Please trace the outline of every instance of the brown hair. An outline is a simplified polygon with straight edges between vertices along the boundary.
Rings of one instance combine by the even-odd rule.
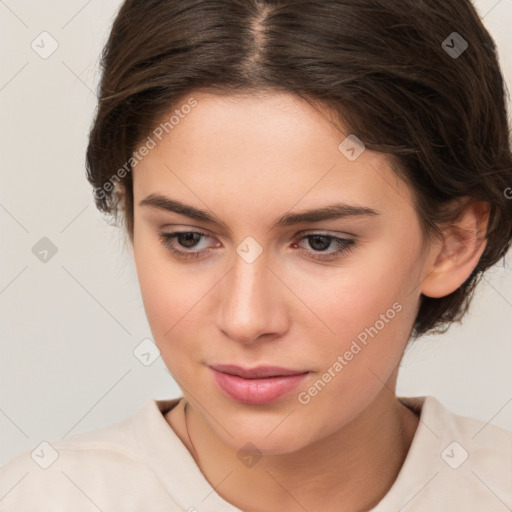
[[[116,18],[102,54],[98,109],[89,136],[86,159],[88,180],[94,188],[97,208],[116,217],[121,210],[125,228],[133,242],[133,196],[131,171],[138,161],[133,158],[138,145],[170,111],[198,91],[229,95],[271,91],[296,93],[313,104],[327,106],[338,120],[371,150],[387,153],[396,166],[395,172],[411,187],[419,220],[426,239],[439,236],[441,228],[457,218],[464,204],[448,207],[466,197],[484,200],[490,208],[486,248],[471,276],[454,292],[440,299],[423,296],[412,334],[415,338],[427,332],[443,332],[466,313],[476,285],[485,270],[504,257],[512,241],[512,201],[507,193],[512,185],[512,159],[504,83],[500,71],[495,44],[469,0],[312,0],[125,0]]]

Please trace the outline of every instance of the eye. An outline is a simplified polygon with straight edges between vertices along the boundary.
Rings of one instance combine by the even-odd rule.
[[[353,239],[347,239],[320,233],[312,233],[302,237],[299,241],[307,240],[308,245],[313,248],[313,251],[304,249],[312,259],[327,260],[332,260],[342,256],[344,254],[355,249],[357,245],[356,241]],[[334,242],[336,248],[329,250],[327,250]],[[295,247],[299,244],[296,243],[292,245]]]
[[[209,250],[205,249],[193,251],[184,251],[177,248],[174,243],[176,240],[179,244],[179,246],[185,249],[190,249],[196,246],[199,241],[206,238],[211,238],[203,233],[197,232],[184,231],[182,232],[176,232],[170,233],[160,232],[159,237],[162,244],[174,254],[180,258],[186,259],[193,258],[198,258],[203,254]]]
[[[346,239],[321,233],[312,233],[299,238],[299,242],[306,240],[313,250],[308,250],[300,246],[300,250],[305,252],[313,259],[329,261],[340,257],[344,254],[355,249],[358,243],[353,239]],[[194,259],[201,258],[212,250],[212,247],[201,248],[197,249],[197,244],[203,240],[212,238],[203,233],[187,231],[169,233],[161,232],[159,234],[160,241],[168,250],[180,259]],[[327,249],[334,243],[336,247],[330,250]],[[299,243],[294,243],[292,247],[297,248]],[[215,247],[222,245],[217,241]],[[182,249],[176,247],[176,241],[178,245]],[[191,251],[192,248],[197,250]]]

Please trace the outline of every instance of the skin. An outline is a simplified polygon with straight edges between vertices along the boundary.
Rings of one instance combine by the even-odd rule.
[[[420,293],[438,298],[457,289],[475,268],[486,242],[474,234],[485,228],[486,207],[472,202],[456,225],[445,231],[444,238],[427,244],[422,234],[409,187],[394,174],[385,155],[366,150],[353,162],[337,149],[348,133],[336,129],[322,110],[292,94],[274,93],[256,96],[216,96],[203,93],[194,95],[199,104],[134,168],[134,210],[133,253],[148,321],[164,362],[186,397],[165,416],[218,494],[245,512],[275,511],[366,510],[377,504],[391,487],[404,461],[418,425],[418,417],[395,398],[397,370],[418,311]],[[311,372],[304,383],[285,397],[269,405],[245,405],[229,399],[217,388],[207,364],[236,364],[247,367],[274,365]],[[306,392],[348,349],[360,333],[373,324],[397,302],[402,308],[326,386],[305,405],[298,400],[299,392]],[[270,229],[281,215],[341,202],[374,208],[380,215],[312,222]],[[211,213],[223,221],[224,227],[138,203],[155,192]],[[208,235],[190,246],[175,238],[172,246],[185,252],[203,251],[199,259],[179,259],[159,240],[159,232],[192,231]],[[354,250],[323,260],[314,258],[336,251],[334,240],[323,252],[305,235],[317,233],[357,240]],[[262,247],[262,254],[249,264],[235,250],[250,235]],[[236,453],[250,441],[262,456],[251,468],[241,461]],[[188,400],[187,418],[192,445],[185,428],[184,404]]]

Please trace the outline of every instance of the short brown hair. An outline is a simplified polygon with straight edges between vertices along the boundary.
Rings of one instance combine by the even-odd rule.
[[[125,0],[116,18],[102,54],[98,109],[90,132],[86,158],[88,179],[93,187],[97,208],[116,217],[121,211],[125,227],[133,243],[133,203],[132,174],[134,150],[166,114],[195,92],[204,91],[224,95],[245,94],[265,90],[296,93],[313,104],[326,105],[343,125],[371,150],[386,153],[396,165],[395,172],[412,188],[417,213],[425,238],[439,236],[441,227],[455,221],[462,207],[448,208],[466,196],[487,202],[490,208],[486,248],[471,276],[454,292],[442,298],[422,297],[412,335],[417,337],[428,332],[443,332],[466,313],[475,288],[484,271],[504,257],[512,241],[512,201],[506,191],[512,192],[512,157],[504,83],[499,67],[496,47],[470,0],[240,0]]]

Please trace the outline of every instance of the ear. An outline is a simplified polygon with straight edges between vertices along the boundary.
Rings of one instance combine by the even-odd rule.
[[[481,200],[470,200],[457,220],[443,231],[443,237],[441,242],[433,245],[431,249],[432,253],[428,259],[431,263],[425,269],[425,277],[421,286],[421,291],[424,295],[434,298],[444,297],[459,288],[469,277],[477,265],[486,245],[486,231],[489,218],[489,205]]]

